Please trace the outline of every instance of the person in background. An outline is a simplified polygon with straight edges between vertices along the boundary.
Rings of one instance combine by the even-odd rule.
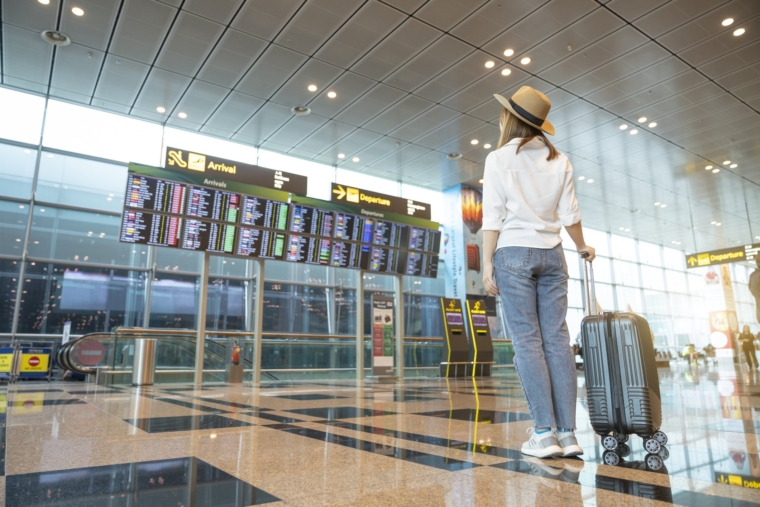
[[[696,349],[694,344],[688,343],[682,351],[682,357],[688,360],[690,364],[696,363],[698,356]]]
[[[574,190],[573,168],[567,157],[556,150],[544,133],[554,135],[554,128],[547,118],[552,103],[542,92],[524,85],[510,99],[494,95],[503,107],[500,114],[500,134],[497,149],[489,154],[485,163],[483,191],[483,283],[489,295],[500,295],[505,317],[515,351],[514,364],[526,396],[534,427],[528,428],[529,439],[521,448],[523,454],[539,458],[578,456],[584,452],[575,438],[576,418],[577,377],[566,319],[568,304],[568,269],[559,232],[564,225],[579,254],[585,254],[589,262],[594,260],[595,250],[585,243],[581,223],[581,216]]]
[[[753,273],[751,273],[749,280],[749,289],[751,293],[754,297],[756,301],[756,317],[759,324],[760,322],[760,255],[757,255],[755,259],[757,267]],[[758,334],[760,340],[760,331]]]
[[[755,350],[754,337],[750,330],[750,326],[745,325],[742,332],[738,337],[742,352],[744,353],[750,370],[758,368],[758,361]]]
[[[706,366],[709,358],[710,359],[715,363],[716,354],[715,351],[715,347],[710,343],[708,343],[708,345],[704,347],[703,351],[705,356],[705,362]]]

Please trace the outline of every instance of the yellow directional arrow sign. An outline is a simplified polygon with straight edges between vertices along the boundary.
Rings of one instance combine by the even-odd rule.
[[[345,189],[340,185],[337,185],[337,188],[332,190],[333,193],[337,195],[337,199],[339,200],[343,199],[344,196],[345,198],[346,193]]]
[[[697,259],[693,256],[692,256],[688,258],[687,263],[691,266],[689,267],[694,267],[697,263]]]

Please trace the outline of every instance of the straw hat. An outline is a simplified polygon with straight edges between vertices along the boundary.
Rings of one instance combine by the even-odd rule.
[[[542,93],[529,86],[523,86],[509,99],[494,93],[494,97],[508,110],[513,114],[528,124],[541,130],[551,135],[555,135],[555,128],[546,118],[551,107],[551,101]]]

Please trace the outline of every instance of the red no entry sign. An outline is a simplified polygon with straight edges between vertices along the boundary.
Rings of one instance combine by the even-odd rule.
[[[97,366],[105,357],[105,347],[101,342],[94,340],[87,340],[77,347],[75,355],[80,364],[84,366]]]
[[[30,360],[28,362],[30,366],[35,367],[39,365],[40,364],[40,360],[39,357],[35,356],[32,357],[28,359]]]

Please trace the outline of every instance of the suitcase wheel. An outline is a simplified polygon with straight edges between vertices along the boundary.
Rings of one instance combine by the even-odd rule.
[[[657,455],[653,454],[646,455],[645,461],[648,469],[653,470],[651,471],[656,471],[660,470],[663,466],[663,462],[661,458]]]
[[[608,450],[603,453],[603,459],[604,463],[611,466],[615,466],[619,465],[621,460],[620,456],[616,453]]]
[[[659,457],[664,461],[668,459],[669,457],[669,452],[667,448],[663,446],[660,450],[658,454]]]
[[[611,435],[608,435],[603,438],[602,443],[604,448],[610,451],[613,451],[617,449],[619,443],[618,441],[615,437]]]
[[[659,453],[662,447],[658,441],[653,438],[650,438],[644,441],[644,447],[648,453],[656,455],[658,453]]]
[[[616,451],[622,458],[626,458],[627,457],[631,454],[631,450],[629,446],[627,444],[623,443],[619,443],[618,449]]]
[[[658,430],[658,431],[654,433],[653,438],[658,441],[661,445],[665,445],[668,443],[668,439],[667,435],[663,432]]]
[[[617,432],[613,432],[613,435],[619,443],[624,443],[628,441],[630,437],[626,434],[621,433]]]

